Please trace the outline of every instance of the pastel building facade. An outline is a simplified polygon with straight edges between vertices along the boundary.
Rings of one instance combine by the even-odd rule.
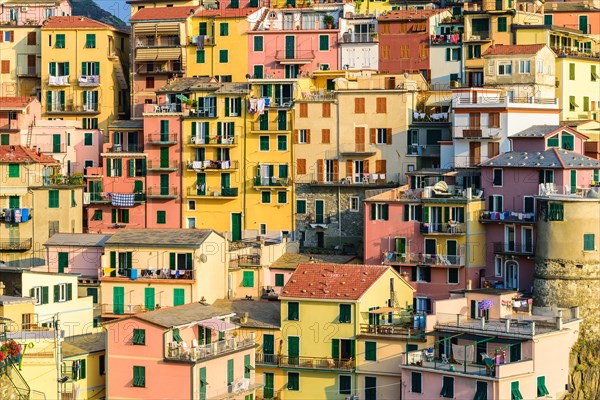
[[[23,7],[18,1],[9,1],[4,4],[4,10],[0,16],[0,21],[2,24],[15,25],[41,25],[44,21],[53,16],[70,16],[72,11],[70,3],[66,0],[56,0],[58,1],[38,2],[28,2],[27,7]]]
[[[379,50],[377,20],[375,17],[368,17],[362,16],[350,15],[339,20],[340,28],[339,51],[340,49],[340,69],[360,70],[366,69],[379,70]]]
[[[562,107],[560,117],[561,121],[578,120],[589,120],[600,121],[600,77],[599,73],[600,67],[597,62],[598,58],[590,57],[579,57],[559,56],[556,60],[556,74],[557,80],[556,95]]]
[[[39,24],[37,25],[5,25],[0,28],[0,35],[2,39],[0,41],[0,96],[35,96],[39,98],[40,92],[40,43],[41,37]],[[11,13],[13,9],[6,10],[1,14],[4,16]]]

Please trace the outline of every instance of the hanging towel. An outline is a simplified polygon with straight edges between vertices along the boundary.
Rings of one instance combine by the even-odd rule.
[[[229,169],[230,167],[231,162],[228,160],[226,161],[222,161],[221,164],[221,169]]]
[[[17,208],[16,208],[14,209],[13,210],[14,215],[13,217],[13,221],[16,223],[21,223],[22,213],[21,214],[21,209]]]
[[[21,222],[27,222],[29,219],[29,210],[28,208],[24,208],[22,209]]]
[[[203,162],[201,161],[193,161],[192,164],[192,169],[197,170],[201,170],[203,165]]]
[[[254,98],[250,98],[249,103],[248,110],[250,114],[253,114],[257,112],[257,107],[258,99]]]
[[[112,199],[111,206],[126,207],[133,207],[134,205],[134,194],[121,194],[113,193],[112,195]]]
[[[198,35],[197,49],[200,50],[204,50],[205,37],[204,35],[200,35],[199,37]]]
[[[265,106],[265,99],[259,98],[261,99],[257,99],[257,111],[261,116],[264,112]]]

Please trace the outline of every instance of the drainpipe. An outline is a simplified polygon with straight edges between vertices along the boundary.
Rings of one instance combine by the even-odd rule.
[[[247,225],[247,214],[246,210],[247,192],[247,187],[246,189],[247,181],[247,125],[247,103],[248,99],[245,97],[243,104],[244,125],[243,128],[243,150],[244,148],[243,157],[243,185],[239,185],[243,187],[243,204],[242,213],[243,221],[242,238],[243,236],[243,231]]]
[[[341,166],[340,145],[340,116],[339,103],[336,95],[334,103],[336,106],[336,140],[337,152],[338,174],[338,180],[340,175]],[[341,208],[340,200],[341,202],[341,188],[338,182],[337,204],[338,226],[338,230],[339,244],[341,248],[342,236]]]
[[[468,268],[470,268],[470,256],[471,250],[470,252],[471,241],[470,243],[471,235],[470,231],[471,227],[471,220],[470,222],[472,212],[471,207],[471,203],[470,198],[467,198],[466,209],[467,207],[465,226],[466,231],[465,262],[465,275],[465,279],[467,279],[468,273]],[[481,284],[481,278],[480,280],[480,286]]]
[[[292,181],[291,199],[290,203],[291,211],[290,218],[291,216],[291,229],[290,233],[295,236],[296,227],[295,220],[294,212],[295,198],[295,166],[294,159],[295,161],[294,153],[294,149],[295,150],[293,137],[294,133],[294,113],[289,111],[288,112],[289,116],[290,126],[289,124],[291,134],[289,142],[290,144],[290,175],[292,178],[291,183]]]
[[[180,228],[184,228],[183,224],[184,196],[183,192],[185,189],[183,185],[183,178],[184,170],[182,166],[183,152],[183,146],[184,148],[183,139],[183,131],[184,127],[183,120],[183,115],[180,119],[179,144],[180,147],[178,152],[179,154],[179,177],[180,199]]]

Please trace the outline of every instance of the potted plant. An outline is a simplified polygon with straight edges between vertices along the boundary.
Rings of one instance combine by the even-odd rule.
[[[323,23],[327,26],[327,29],[332,29],[333,27],[334,20],[333,16],[329,15],[325,15],[323,19]]]

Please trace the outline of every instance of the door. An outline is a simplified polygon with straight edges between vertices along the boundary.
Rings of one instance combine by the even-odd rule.
[[[268,363],[273,363],[275,362],[274,355],[274,335],[268,334],[264,334],[263,337],[263,362]]]
[[[429,232],[441,232],[442,230],[442,207],[431,207],[430,210],[430,217]]]
[[[287,111],[283,110],[279,110],[278,113],[277,118],[278,116],[278,130],[282,131],[287,130]]]
[[[404,257],[406,253],[406,238],[395,238],[395,252],[404,258]]]
[[[130,151],[137,152],[141,150],[139,143],[139,137],[137,132],[129,132],[127,136],[127,149]]]
[[[206,175],[203,173],[199,173],[197,174],[196,185],[196,194],[200,196],[202,196],[206,195]]]
[[[288,363],[292,365],[297,365],[299,362],[299,337],[295,336],[289,336],[288,339],[288,359],[289,357]]]
[[[231,241],[237,241],[241,240],[242,236],[242,217],[241,213],[232,213],[231,218],[232,237]]]
[[[114,287],[113,290],[113,313],[118,315],[122,315],[124,312],[124,287]]]
[[[514,226],[506,226],[505,229],[505,251],[512,252],[516,251],[515,238],[515,230]]]
[[[480,150],[481,152],[481,143],[479,142],[470,142],[469,145],[469,164],[466,166],[477,166],[481,161]]]
[[[169,148],[167,147],[161,147],[160,150],[160,167],[163,168],[168,168],[169,166]]]
[[[436,240],[434,239],[425,239],[425,255],[434,258],[437,253],[437,247]]]
[[[344,339],[340,339],[339,350],[339,354],[341,359],[344,360],[354,359],[355,357],[355,342],[354,340]]]
[[[364,152],[365,150],[365,128],[363,127],[356,127],[355,130],[355,151],[358,152]]]
[[[317,247],[319,248],[323,248],[325,247],[324,238],[324,232],[318,232],[316,233],[317,241]]]
[[[221,176],[221,189],[226,189],[230,188],[230,174],[228,173],[222,173]]]
[[[160,194],[163,195],[168,195],[169,193],[169,175],[167,174],[161,174],[160,177]]]
[[[259,130],[264,131],[268,130],[268,111],[266,111],[261,115],[259,115]]]
[[[315,223],[319,224],[323,224],[324,222],[324,201],[322,200],[316,200],[315,203]]]
[[[458,261],[457,246],[457,241],[455,240],[447,240],[446,245],[446,257],[450,264],[455,265],[459,265]]]
[[[522,252],[527,253],[533,253],[533,229],[529,227],[523,227],[522,230],[522,243],[521,241],[522,248]]]
[[[64,273],[66,268],[68,268],[69,254],[68,252],[59,252],[58,255],[58,272],[60,273]]]
[[[274,374],[272,373],[265,373],[264,376],[264,389],[263,394],[265,399],[269,399],[274,397]]]
[[[288,59],[294,59],[295,51],[295,37],[293,36],[286,36],[285,39],[285,58]]]
[[[145,289],[144,287],[144,299],[145,297],[144,305],[145,309],[149,311],[153,311],[155,307],[155,289],[146,287]]]
[[[356,160],[358,161],[354,161],[354,182],[357,183],[361,183],[363,182],[364,174],[364,161],[362,160]]]
[[[506,264],[506,285],[505,285],[507,289],[511,289],[518,290],[518,264],[514,261],[508,261]]]
[[[571,194],[575,194],[577,191],[577,171],[575,170],[571,170],[570,173],[570,192]]]

